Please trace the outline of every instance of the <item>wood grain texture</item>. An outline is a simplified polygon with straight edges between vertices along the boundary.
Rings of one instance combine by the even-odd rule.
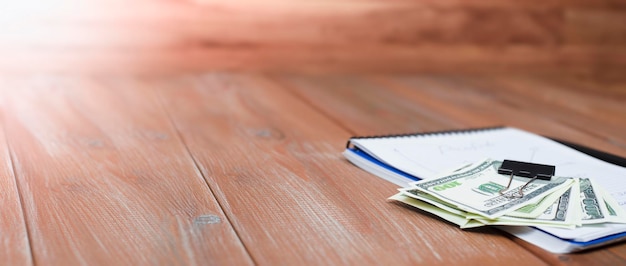
[[[0,112],[0,149],[0,179],[0,206],[2,206],[2,214],[0,217],[0,262],[7,265],[33,265],[29,240],[21,202],[15,176],[13,172],[13,164],[10,156],[4,129],[4,118],[10,115],[1,103],[2,108]]]
[[[129,79],[107,79],[39,76],[28,79],[11,80],[3,84],[5,123],[30,237],[34,262],[40,264],[65,265],[138,265],[145,264],[188,265],[225,264],[247,265],[252,262],[226,217],[183,146],[165,114],[149,89],[141,89],[142,85]],[[24,244],[18,239],[15,244]]]
[[[505,264],[509,265],[544,264],[539,259],[507,238],[490,230],[464,231],[430,216],[385,201],[395,190],[395,186],[362,171],[358,171],[341,157],[343,145],[351,133],[292,94],[290,89],[276,84],[261,76],[237,75],[218,73],[199,76],[187,76],[172,80],[166,84],[156,83],[166,108],[209,185],[213,188],[226,213],[255,262],[262,265],[297,264],[334,265],[338,264],[433,265],[466,264]]]
[[[331,83],[334,77],[322,75],[282,75],[277,81],[302,93],[314,104],[321,104],[320,110],[330,116],[337,116],[336,121],[352,121],[349,130],[365,135],[389,134],[391,129],[397,127],[406,131],[426,131],[465,127],[479,127],[501,125],[510,125],[545,135],[582,143],[620,155],[625,155],[626,140],[618,132],[623,132],[626,113],[624,87],[614,84],[612,89],[601,82],[583,84],[566,79],[559,80],[525,76],[507,76],[503,77],[439,75],[405,75],[370,77],[338,78],[343,84]],[[383,127],[374,123],[372,116],[384,120],[388,127]]]
[[[0,149],[3,153],[2,204],[6,209],[0,224],[9,234],[3,234],[2,260],[19,264],[169,264],[173,265],[244,264],[352,264],[445,265],[454,264],[559,265],[624,264],[626,243],[577,254],[553,255],[522,241],[487,228],[463,231],[433,216],[385,201],[397,187],[350,165],[340,154],[349,136],[438,130],[506,124],[580,143],[626,156],[623,120],[626,115],[626,86],[619,80],[597,80],[576,76],[540,76],[524,75],[493,76],[443,75],[344,75],[210,73],[155,77],[34,75],[1,79],[2,111],[6,140],[0,131]]]
[[[577,86],[563,86],[539,79],[510,77],[506,78],[491,78],[464,78],[455,80],[453,84],[464,84],[479,92],[492,94],[496,102],[503,105],[507,105],[519,110],[530,110],[534,113],[541,114],[541,119],[545,119],[551,123],[563,125],[587,136],[562,134],[560,130],[548,133],[554,137],[564,138],[571,141],[585,139],[593,139],[589,144],[600,149],[625,156],[626,136],[614,132],[626,132],[626,104],[626,94],[620,95],[607,95],[596,92],[601,89],[597,84],[595,91]]]
[[[626,22],[626,3],[622,0],[538,0],[516,1],[486,0],[361,0],[271,1],[169,0],[60,0],[40,1],[26,0],[3,4],[0,10],[0,99],[3,131],[0,136],[2,204],[0,261],[10,265],[47,264],[73,265],[110,264],[222,265],[327,264],[562,264],[567,265],[624,264],[626,245],[622,244],[581,254],[553,255],[489,229],[463,231],[426,214],[385,202],[396,187],[350,166],[339,154],[349,136],[478,127],[504,124],[581,143],[626,157]],[[270,74],[227,74],[232,71]]]
[[[598,83],[591,89],[590,82],[577,88],[563,86],[569,81],[522,77],[462,77],[450,75],[426,75],[370,77],[355,77],[345,80],[320,76],[280,75],[272,77],[275,81],[294,90],[305,101],[321,112],[331,117],[354,135],[391,134],[501,125],[523,128],[537,133],[556,137],[608,151],[626,157],[626,146],[622,145],[626,110],[622,91],[611,97],[602,93],[602,83]],[[580,254],[558,255],[546,252],[520,240],[512,239],[550,264],[578,265],[597,264],[623,264],[625,243]],[[440,123],[434,123],[427,117],[436,117]],[[329,82],[339,80],[343,82]]]
[[[23,73],[31,70],[63,72],[175,72],[215,70],[338,72],[376,72],[447,71],[493,73],[523,72],[591,74],[616,76],[626,68],[626,40],[623,19],[626,6],[623,1],[614,0],[604,1],[583,0],[571,1],[503,1],[485,0],[463,1],[405,1],[359,0],[322,1],[256,0],[230,2],[211,0],[183,1],[148,0],[134,1],[131,6],[127,1],[83,1],[57,0],[44,4],[11,4],[0,13],[0,54],[3,58],[0,68],[5,73]]]

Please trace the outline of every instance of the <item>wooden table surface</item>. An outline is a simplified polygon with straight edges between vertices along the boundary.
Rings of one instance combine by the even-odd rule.
[[[386,201],[397,187],[348,163],[341,155],[349,136],[427,131],[506,125],[591,146],[626,157],[626,82],[571,76],[413,74],[409,75],[271,74],[222,72],[200,72],[162,76],[118,75],[45,75],[7,76],[0,79],[1,113],[0,148],[0,200],[4,211],[0,219],[0,263],[7,265],[153,265],[356,265],[365,264],[388,265],[531,265],[554,264],[575,265],[626,264],[626,243],[576,254],[551,254],[491,228],[464,231],[433,216]]]
[[[603,265],[626,264],[626,243],[577,254],[553,255],[489,227],[463,231],[437,217],[387,201],[397,187],[350,164],[341,154],[350,136],[417,132],[508,125],[626,156],[626,5],[623,0],[525,1],[477,0],[318,0],[314,1],[260,0],[223,1],[219,0],[24,0],[4,2],[0,10],[0,158],[0,265],[474,265]]]

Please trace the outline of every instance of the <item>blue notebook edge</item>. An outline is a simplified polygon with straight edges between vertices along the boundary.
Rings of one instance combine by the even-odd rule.
[[[397,169],[382,162],[371,156],[365,152],[357,148],[348,148],[347,150],[363,158],[376,165],[385,169],[393,172],[402,176],[406,178],[410,181],[418,181],[422,179],[414,176]]]
[[[626,232],[619,233],[584,242],[575,241],[568,239],[563,239],[536,228],[537,230],[566,242],[572,246],[571,251],[573,252],[586,250],[611,244],[626,239]],[[551,138],[553,140],[582,152],[604,161],[622,166],[626,166],[626,158],[621,157],[611,154],[573,143]],[[421,180],[421,178],[411,175],[395,168],[382,162],[363,151],[355,147],[350,147],[350,139],[346,146],[346,152],[350,152],[366,160],[375,165],[384,169],[395,173],[406,178],[408,182]]]

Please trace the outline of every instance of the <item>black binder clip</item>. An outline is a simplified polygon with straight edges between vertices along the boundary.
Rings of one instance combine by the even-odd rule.
[[[526,184],[519,189],[518,197],[520,198],[523,197],[523,189],[536,179],[547,180],[551,180],[552,176],[554,176],[555,170],[555,166],[523,162],[508,160],[504,160],[498,171],[499,174],[504,174],[511,175],[507,186],[503,188],[499,191],[500,195],[509,188],[513,179],[513,176],[517,176],[531,178]]]

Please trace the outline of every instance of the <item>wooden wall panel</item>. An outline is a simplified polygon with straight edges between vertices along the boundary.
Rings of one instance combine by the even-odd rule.
[[[30,68],[59,71],[75,68],[109,71],[134,71],[159,72],[219,69],[286,71],[376,71],[380,72],[441,71],[484,72],[552,72],[581,73],[620,72],[626,65],[626,45],[623,19],[626,6],[623,1],[596,1],[588,0],[566,1],[503,1],[485,0],[463,1],[393,1],[371,0],[309,1],[276,0],[272,1],[175,1],[153,0],[135,1],[131,4],[121,1],[100,1],[80,2],[57,0],[58,4],[45,4],[36,8],[18,5],[3,14],[0,43],[0,70],[8,73],[23,72]]]

